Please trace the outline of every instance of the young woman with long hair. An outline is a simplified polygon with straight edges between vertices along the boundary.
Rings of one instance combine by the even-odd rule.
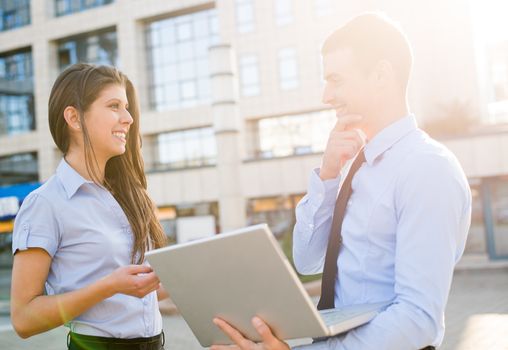
[[[154,204],[147,194],[147,186],[140,149],[141,141],[139,129],[140,113],[135,90],[131,82],[123,73],[112,67],[76,64],[63,71],[55,82],[49,98],[49,126],[54,142],[63,154],[63,158],[53,176],[25,199],[15,221],[12,246],[14,257],[12,277],[11,304],[12,323],[17,333],[24,338],[49,330],[64,324],[71,329],[67,340],[68,349],[163,349],[162,319],[158,307],[158,299],[168,295],[161,288],[158,277],[145,262],[144,255],[147,250],[165,246],[166,237],[157,218]]]

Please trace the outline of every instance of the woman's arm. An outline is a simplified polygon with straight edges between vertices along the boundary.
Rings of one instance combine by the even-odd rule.
[[[160,283],[157,277],[148,266],[138,265],[131,265],[119,268],[109,275],[83,288],[74,291],[56,295],[44,295],[44,285],[47,278],[52,258],[45,250],[38,248],[31,248],[24,251],[18,251],[14,257],[11,292],[11,318],[14,328],[20,337],[25,338],[57,327],[78,316],[93,306],[117,293],[122,293],[138,297],[142,297],[158,288]]]

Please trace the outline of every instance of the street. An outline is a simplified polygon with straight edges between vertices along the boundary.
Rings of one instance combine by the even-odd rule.
[[[498,268],[497,269],[475,270],[456,271],[446,313],[446,335],[440,350],[508,350],[508,268]],[[46,333],[24,340],[19,338],[11,328],[8,317],[4,316],[0,321],[0,343],[3,349],[16,349],[51,350],[64,349],[67,329],[61,327]],[[172,316],[164,316],[164,328],[166,336],[166,350],[187,350],[202,349],[184,320],[180,316],[174,315]],[[291,344],[303,343],[310,340],[305,340],[292,341]]]

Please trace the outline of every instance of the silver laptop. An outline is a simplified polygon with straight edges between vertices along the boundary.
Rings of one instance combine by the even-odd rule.
[[[231,342],[212,322],[213,317],[220,317],[233,325],[247,337],[255,342],[261,340],[251,323],[252,316],[258,316],[269,324],[277,338],[284,339],[333,336],[368,322],[389,303],[366,304],[318,312],[290,264],[266,224],[262,224],[200,240],[150,251],[146,255],[148,261],[154,269],[182,315],[203,347],[207,347],[213,344],[231,344]]]

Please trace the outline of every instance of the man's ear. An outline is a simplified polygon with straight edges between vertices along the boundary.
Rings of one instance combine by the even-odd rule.
[[[79,114],[76,108],[72,106],[67,106],[64,111],[63,114],[64,114],[64,118],[71,130],[79,131],[81,128]]]
[[[388,61],[386,60],[382,60],[378,62],[374,71],[374,77],[376,86],[380,87],[382,88],[386,86],[388,82],[393,80],[394,76],[394,72],[392,64]]]

